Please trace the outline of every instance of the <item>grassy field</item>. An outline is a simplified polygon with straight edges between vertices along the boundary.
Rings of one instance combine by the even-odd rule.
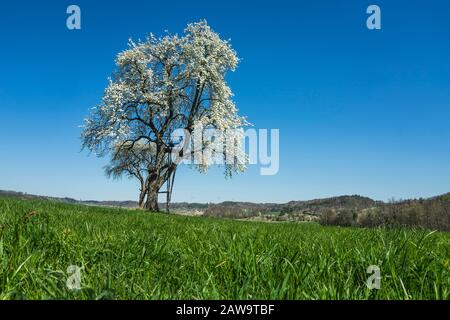
[[[69,205],[48,201],[24,200],[0,198],[0,299],[246,299],[448,299],[450,294],[450,234],[426,231],[323,227],[313,223],[266,223],[223,220],[211,218],[175,216],[128,210]],[[67,269],[70,265],[82,266],[82,290],[69,290],[66,285]],[[369,265],[379,265],[382,277],[380,290],[369,290],[365,284],[368,277],[366,270]]]

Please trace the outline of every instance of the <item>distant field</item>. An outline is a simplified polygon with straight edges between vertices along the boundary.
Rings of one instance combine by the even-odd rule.
[[[177,216],[136,211],[65,204],[49,201],[0,198],[0,299],[255,299],[450,299],[450,234],[425,231],[323,227],[314,223],[268,223],[225,220],[202,217]],[[82,266],[82,290],[70,291],[66,286],[67,268],[71,265]],[[368,277],[366,270],[369,265],[379,265],[382,277],[380,290],[369,290],[365,284]]]

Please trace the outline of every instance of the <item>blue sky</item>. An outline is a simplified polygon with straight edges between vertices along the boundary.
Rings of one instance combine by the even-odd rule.
[[[258,128],[280,128],[280,172],[274,176],[260,176],[258,167],[253,166],[244,174],[225,181],[221,169],[215,168],[205,175],[186,168],[177,171],[173,201],[217,202],[227,200],[269,202],[282,202],[348,194],[359,194],[377,199],[425,197],[450,191],[450,2],[446,1],[222,1],[129,1],[9,1],[0,5],[0,135],[2,143],[0,150],[0,188],[46,195],[73,197],[79,199],[117,200],[136,199],[136,184],[130,180],[111,181],[104,176],[102,168],[106,161],[80,151],[79,126],[91,107],[99,103],[108,77],[113,70],[115,55],[126,48],[128,38],[144,38],[150,32],[161,35],[165,29],[180,34],[187,23],[204,19],[224,38],[230,38],[242,61],[236,72],[228,77],[241,113]],[[80,5],[82,30],[70,31],[66,28],[66,7],[71,4]],[[382,29],[369,31],[366,27],[366,9],[372,3],[381,7]]]

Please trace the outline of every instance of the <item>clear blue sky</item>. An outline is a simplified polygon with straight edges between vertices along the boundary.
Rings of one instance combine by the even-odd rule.
[[[173,201],[216,201],[233,200],[268,202],[281,202],[348,194],[359,194],[379,199],[417,197],[425,197],[450,191],[450,1],[440,1],[260,1],[32,1],[5,1],[0,7],[0,134],[2,145],[0,149],[0,188],[39,194],[87,199],[116,200],[135,199],[137,192],[135,183],[129,180],[111,181],[104,176],[102,168],[106,161],[80,151],[79,126],[91,107],[99,103],[108,77],[113,69],[115,55],[126,48],[128,38],[144,38],[150,32],[160,34],[165,30],[181,33],[186,24],[204,18],[223,38],[231,38],[233,46],[243,60],[236,72],[229,77],[239,109],[258,128],[280,128],[280,172],[274,176],[259,176],[259,168],[253,166],[244,174],[225,181],[219,168],[205,175],[184,168],[178,172]],[[82,31],[69,31],[66,27],[66,7],[71,4],[80,5],[82,13]],[[366,7],[378,3],[382,12],[382,30],[370,31],[366,28]]]

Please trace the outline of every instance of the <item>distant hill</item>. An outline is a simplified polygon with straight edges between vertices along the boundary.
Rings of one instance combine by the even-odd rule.
[[[258,212],[273,212],[288,213],[298,211],[307,212],[311,214],[316,214],[326,208],[341,208],[352,207],[365,208],[370,207],[383,202],[378,202],[366,197],[354,195],[352,196],[343,196],[303,201],[291,201],[285,204],[273,203],[263,203],[241,202],[226,201],[218,204],[178,202],[172,203],[170,207],[174,209],[180,208],[191,209],[201,209],[205,210],[209,208],[225,208],[234,210],[239,209]],[[26,199],[47,199],[67,203],[91,205],[120,207],[129,208],[134,208],[138,205],[136,201],[108,201],[86,200],[77,200],[73,198],[65,197],[54,197],[37,195],[20,192],[0,190],[0,196],[16,197]],[[165,204],[161,203],[161,208],[164,208]]]
[[[362,209],[371,207],[384,203],[381,201],[376,201],[370,198],[357,195],[346,195],[342,196],[319,199],[317,199],[306,201],[292,201],[287,203],[284,207],[284,212],[306,211],[312,214],[317,214],[325,209],[336,208],[355,208]]]
[[[399,216],[396,212],[401,212],[403,217],[413,211],[416,220],[420,220],[422,225],[438,212],[438,216],[434,220],[438,219],[440,225],[447,226],[450,222],[444,222],[439,220],[446,219],[446,214],[441,213],[450,207],[450,193],[424,199],[415,199],[392,202],[387,203],[358,195],[348,195],[303,201],[292,201],[285,203],[262,203],[226,201],[221,203],[191,203],[185,202],[173,203],[169,206],[172,212],[187,215],[201,215],[215,217],[271,221],[315,221],[325,217],[325,224],[360,225],[359,220],[364,220],[366,224],[376,225],[381,223],[379,217]],[[137,208],[137,201],[110,201],[78,200],[66,197],[62,198],[35,195],[20,192],[0,190],[0,196],[14,197],[24,199],[46,199],[65,203],[128,208]],[[369,212],[372,220],[365,219]],[[160,207],[163,211],[166,205],[161,203]],[[376,221],[372,221],[375,216],[377,217]]]
[[[412,199],[397,201],[392,201],[388,203],[381,203],[369,208],[363,209],[355,207],[327,210],[322,213],[319,220],[323,224],[329,225],[352,226],[371,227],[386,226],[423,228],[433,230],[450,231],[450,193],[449,193],[425,199]]]
[[[441,201],[450,202],[450,192],[448,193],[434,197],[427,199],[430,200],[436,200]]]
[[[352,208],[363,209],[373,207],[383,203],[369,198],[357,195],[343,196],[303,201],[291,201],[285,204],[267,203],[233,202],[229,201],[217,204],[210,204],[203,215],[236,218],[241,218],[270,215],[280,217],[286,218],[290,221],[289,217],[319,216],[325,209],[337,209]]]
[[[24,199],[40,199],[44,200],[46,199],[65,203],[78,204],[92,205],[103,206],[110,206],[126,208],[130,208],[137,207],[137,201],[103,201],[87,200],[87,201],[72,199],[74,198],[65,197],[61,198],[57,197],[43,196],[30,194],[21,192],[0,190],[0,196],[4,196],[13,197]]]
[[[43,196],[25,193],[21,192],[0,190],[0,197],[4,196],[25,199],[32,199],[51,200],[60,202],[64,203],[79,204],[99,206],[105,206],[127,208],[137,208],[138,206],[137,201],[128,200],[126,201],[108,201],[86,200],[77,200],[73,198],[65,197],[57,197]],[[206,209],[208,206],[208,204],[202,203],[194,203],[181,202],[177,203],[172,203],[170,206],[171,209],[177,209],[181,208],[186,209]],[[165,203],[160,204],[161,209],[165,208]]]

